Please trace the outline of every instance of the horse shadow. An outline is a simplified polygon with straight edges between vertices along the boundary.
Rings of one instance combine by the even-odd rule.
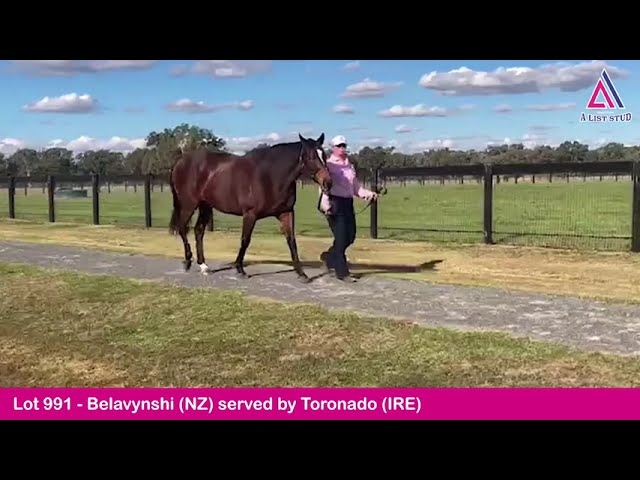
[[[357,278],[362,278],[370,275],[388,273],[416,273],[436,270],[436,266],[445,260],[438,259],[429,261],[416,265],[389,264],[367,263],[355,263],[349,262],[349,266],[351,270],[357,272],[352,275]],[[245,261],[245,266],[274,265],[287,265],[292,268],[260,272],[249,274],[249,277],[280,274],[294,272],[293,262],[284,260],[256,260],[254,261]],[[311,282],[332,273],[324,271],[324,264],[320,261],[302,261],[302,266],[306,269],[323,269],[318,275],[310,276]],[[231,264],[215,269],[211,269],[209,273],[214,273],[231,269],[235,267]]]

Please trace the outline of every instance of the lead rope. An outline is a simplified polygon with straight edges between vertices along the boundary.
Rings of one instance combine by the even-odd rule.
[[[387,191],[386,187],[381,187],[383,188],[376,188],[374,191],[380,196],[386,195]],[[363,212],[368,208],[370,207],[374,200],[370,200],[365,207],[361,210],[355,215],[358,215]]]
[[[371,189],[380,196],[379,197],[387,194],[387,189],[385,185],[386,181],[386,177],[384,175],[382,178],[383,187],[377,187],[374,189]],[[365,207],[361,210],[355,215],[358,215],[365,211],[366,209],[370,207],[374,200],[370,200]]]
[[[384,178],[382,187],[378,187],[373,190],[380,196],[387,195],[387,189],[384,185],[386,177],[382,177]],[[317,210],[324,215],[327,215],[322,211],[321,206],[322,195],[323,194],[321,189],[320,192],[317,203]],[[370,207],[373,202],[373,199],[368,201],[364,208],[362,208],[358,213],[357,211],[356,216],[360,214]]]

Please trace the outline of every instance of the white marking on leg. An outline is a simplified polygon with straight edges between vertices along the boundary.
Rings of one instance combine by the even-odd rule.
[[[201,273],[205,275],[207,275],[209,272],[209,267],[204,263],[202,264],[200,264]]]

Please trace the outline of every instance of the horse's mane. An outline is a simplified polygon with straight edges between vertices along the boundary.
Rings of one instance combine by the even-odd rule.
[[[301,144],[300,140],[295,142],[284,142],[272,145],[266,145],[258,146],[246,152],[245,157],[261,155],[272,160],[279,158],[278,154],[284,151],[287,152],[293,152],[297,155],[301,148]]]

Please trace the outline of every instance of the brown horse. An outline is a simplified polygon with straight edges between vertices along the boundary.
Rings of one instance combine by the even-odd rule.
[[[310,176],[327,193],[331,187],[331,178],[326,166],[326,156],[322,148],[324,137],[324,132],[316,141],[299,135],[300,142],[283,143],[263,148],[258,148],[243,155],[220,152],[211,152],[204,149],[181,153],[171,171],[170,182],[173,198],[173,210],[170,222],[170,232],[181,236],[184,246],[184,268],[188,271],[192,264],[192,252],[187,237],[190,220],[197,207],[199,214],[194,228],[196,243],[197,262],[204,274],[208,273],[203,250],[203,236],[214,210],[242,217],[242,228],[240,248],[234,264],[239,275],[245,278],[244,259],[256,222],[262,218],[273,217],[278,219],[289,248],[295,271],[302,281],[309,282],[299,259],[294,229],[294,206],[296,202],[296,181],[304,174]]]

